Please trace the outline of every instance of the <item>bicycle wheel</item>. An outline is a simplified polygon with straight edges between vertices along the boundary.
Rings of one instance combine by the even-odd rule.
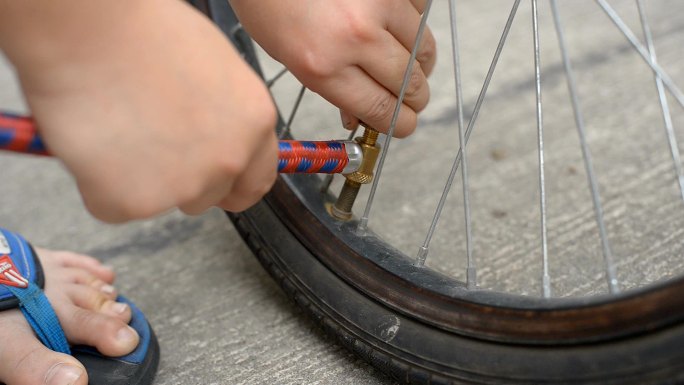
[[[626,122],[620,136],[636,135],[620,142],[612,131],[587,138],[579,98],[576,83],[556,3],[551,0],[551,19],[559,32],[560,57],[556,67],[544,71],[561,80],[567,75],[572,108],[549,120],[576,121],[578,128],[544,133],[541,102],[542,93],[537,4],[535,0],[528,11],[534,32],[512,28],[521,1],[515,1],[512,10],[495,21],[504,26],[496,53],[466,129],[464,123],[449,147],[472,158],[470,186],[467,173],[461,173],[464,195],[450,202],[463,209],[455,233],[441,243],[454,257],[448,262],[430,265],[435,246],[421,241],[417,257],[406,252],[400,236],[387,231],[381,236],[366,228],[367,212],[346,222],[332,217],[329,208],[336,198],[319,178],[305,175],[281,176],[264,200],[242,214],[229,214],[239,232],[271,275],[291,297],[341,343],[396,380],[414,383],[615,383],[678,383],[684,379],[684,286],[679,255],[684,251],[680,228],[684,199],[678,148],[664,107],[666,133],[654,144],[646,145]],[[533,124],[510,125],[508,138],[531,133],[533,139],[502,145],[501,131],[466,144],[509,31],[514,35],[527,33],[534,60],[524,84],[512,82],[493,98],[494,109],[520,98],[525,86],[531,88]],[[656,61],[648,23],[644,23],[647,45],[638,44],[639,55],[632,54],[631,47],[617,33],[613,39],[595,41],[604,47],[579,65],[612,74],[615,57],[630,67],[644,57],[644,79],[662,95],[667,88],[675,101],[682,103],[680,90],[658,63],[674,60],[666,56]],[[225,1],[195,0],[191,3],[217,23],[261,75],[256,50]],[[404,225],[402,213],[432,211],[418,204],[404,205],[393,200],[385,214],[392,230]],[[599,0],[596,15],[578,6],[573,20],[589,24],[593,18],[604,17],[625,28],[607,3]],[[448,187],[467,164],[452,150],[447,157]],[[522,179],[537,181],[497,199],[497,185]],[[551,203],[552,193],[564,192],[586,177],[589,190]],[[304,92],[302,87],[289,118],[276,130],[287,135]],[[555,157],[549,149],[567,147],[572,134],[577,154]],[[671,36],[684,29],[677,21],[663,25],[671,45],[678,41]],[[420,172],[405,157],[397,159],[404,175]],[[609,98],[618,104],[641,97],[618,92]],[[541,212],[522,207],[521,198],[532,197]],[[571,210],[554,221],[548,214],[567,204]],[[459,107],[444,114],[453,122],[464,119]],[[456,242],[460,234],[479,233],[485,241],[479,247],[470,235]],[[518,173],[519,164],[537,163],[530,175]],[[422,191],[421,197],[434,195],[440,203],[449,203],[446,194]],[[545,182],[545,172],[570,179],[566,182]],[[446,162],[438,139],[432,144],[439,162]],[[501,113],[493,120],[498,126],[515,119]],[[623,144],[636,161],[613,148]],[[483,227],[469,217],[489,216]],[[406,188],[413,195],[422,183],[412,182]],[[626,212],[637,218],[625,221],[615,219]],[[427,127],[439,125],[446,117],[437,116]],[[627,275],[627,266],[646,260]],[[541,228],[529,230],[532,216]],[[505,231],[513,227],[523,234],[514,236]],[[472,214],[466,197],[472,188]],[[607,176],[607,182],[596,181],[596,174]],[[588,260],[597,260],[593,267],[582,266]],[[484,266],[477,271],[474,255]],[[485,174],[482,180],[473,177],[477,171]],[[619,198],[626,193],[630,197],[625,204]],[[514,272],[522,273],[518,279],[508,277]],[[470,8],[492,8],[481,3]],[[460,68],[456,53],[453,67]],[[416,145],[417,139],[399,146]],[[656,127],[646,137],[656,137]],[[553,264],[553,255],[564,257]],[[643,83],[632,78],[637,88]],[[634,163],[646,163],[635,170]],[[457,272],[448,263],[459,265]],[[661,272],[654,278],[651,270]]]

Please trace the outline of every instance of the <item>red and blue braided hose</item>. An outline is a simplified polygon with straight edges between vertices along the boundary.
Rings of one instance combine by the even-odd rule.
[[[4,150],[42,155],[48,155],[46,148],[36,129],[34,121],[29,117],[21,116],[0,112],[0,149]]]
[[[349,143],[337,141],[304,141],[284,140],[279,142],[279,148],[278,171],[282,173],[343,173],[349,162],[349,155],[346,148]]]
[[[360,164],[361,150],[355,142],[347,141],[304,141],[284,140],[279,142],[278,172],[283,173],[350,173],[356,171]],[[4,150],[42,155],[50,155],[37,130],[34,121],[29,117],[21,116],[0,112],[0,150]]]

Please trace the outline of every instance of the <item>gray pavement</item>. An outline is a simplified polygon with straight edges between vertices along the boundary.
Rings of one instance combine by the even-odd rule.
[[[115,226],[100,224],[85,213],[71,179],[54,160],[0,154],[3,196],[0,208],[0,225],[21,232],[38,245],[90,253],[117,267],[119,288],[143,308],[158,334],[164,352],[157,384],[234,384],[243,383],[306,384],[382,384],[388,380],[328,339],[291,304],[261,268],[222,213],[216,210],[194,218],[175,212],[151,221]],[[684,207],[675,184],[651,74],[592,1],[560,2],[564,18],[597,171],[621,284],[627,288],[684,271],[684,264],[676,258],[684,253]],[[474,250],[480,266],[480,286],[529,295],[539,294],[539,222],[536,165],[536,129],[531,60],[531,25],[529,3],[523,1],[471,143]],[[549,203],[549,248],[554,294],[565,296],[606,292],[600,246],[566,89],[547,2],[540,2]],[[447,2],[438,0],[430,22],[442,49],[431,85],[433,102],[422,118],[417,134],[403,141],[393,141],[386,175],[399,175],[382,182],[371,226],[399,248],[412,255],[420,244],[452,161],[457,140],[454,120],[453,83],[442,76],[450,76]],[[466,110],[471,111],[510,5],[509,1],[463,2],[459,16]],[[446,208],[449,214],[440,225],[427,265],[460,278],[465,273],[464,248],[459,176]],[[684,83],[681,49],[684,19],[668,15],[681,13],[682,1],[648,2],[661,63],[680,84]],[[336,111],[309,93],[295,123],[304,138],[342,137]],[[23,109],[10,69],[3,65],[0,71],[0,108]],[[633,1],[614,2],[633,30],[640,31]],[[287,78],[275,91],[287,110],[297,91]],[[684,139],[683,108],[673,107],[677,135]],[[266,63],[266,73],[274,73],[279,66]]]

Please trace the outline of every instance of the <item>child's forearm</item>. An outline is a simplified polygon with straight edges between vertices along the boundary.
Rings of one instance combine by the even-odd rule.
[[[105,1],[95,0],[68,0],[56,1],[34,0],[0,0],[0,48],[19,69],[41,68],[60,62],[89,58],[101,51],[115,49],[117,44],[124,44],[134,38],[141,28],[153,28],[154,11],[162,9],[161,4],[170,0],[148,0],[144,1],[128,0]]]

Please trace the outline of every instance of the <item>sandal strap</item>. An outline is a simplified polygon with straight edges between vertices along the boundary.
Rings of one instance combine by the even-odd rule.
[[[30,325],[43,344],[55,351],[70,354],[70,349],[63,330],[55,313],[48,299],[42,290],[44,282],[42,268],[33,249],[25,239],[16,233],[0,228],[0,311],[19,307]]]
[[[7,289],[7,286],[15,286],[23,281],[25,283],[32,282],[42,289],[44,285],[44,276],[41,264],[37,258],[35,252],[27,241],[19,234],[0,228],[0,311],[12,309],[18,307],[19,303],[18,299]]]
[[[59,352],[67,354],[71,353],[66,337],[55,312],[45,294],[38,286],[30,282],[26,288],[21,288],[4,285],[19,301],[19,307],[30,325],[43,344],[50,349]]]

